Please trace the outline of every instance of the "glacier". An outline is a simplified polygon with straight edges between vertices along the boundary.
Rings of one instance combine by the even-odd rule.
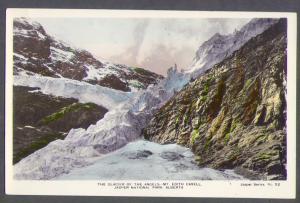
[[[135,180],[228,180],[226,179],[235,180],[245,179],[241,176],[236,174],[231,170],[220,171],[208,168],[199,168],[194,161],[195,158],[190,149],[174,144],[162,145],[148,141],[142,140],[138,140],[129,143],[122,148],[97,159],[94,164],[86,167],[73,170],[70,173],[62,175],[52,180],[78,180],[76,179],[85,180],[126,180],[130,179]]]
[[[133,96],[133,93],[120,91],[105,87],[97,85],[92,85],[89,83],[83,81],[79,81],[66,78],[57,78],[42,76],[38,74],[27,74],[23,71],[17,75],[14,75],[14,80],[13,84],[17,86],[22,86],[35,87],[40,88],[40,91],[45,94],[50,94],[56,96],[61,96],[67,98],[73,98],[78,99],[80,103],[92,102],[108,109],[109,110],[122,103],[126,101]]]
[[[142,141],[140,136],[143,128],[147,125],[153,114],[178,91],[192,79],[230,55],[252,37],[262,32],[276,20],[266,19],[254,19],[239,31],[227,36],[217,34],[201,45],[191,66],[187,71],[179,72],[176,65],[169,70],[166,78],[161,80],[157,85],[149,85],[147,89],[129,93],[122,92],[67,79],[20,75],[14,76],[14,84],[35,87],[39,87],[43,93],[76,98],[83,102],[93,102],[109,109],[104,118],[86,129],[72,129],[64,140],[57,140],[50,143],[45,147],[35,152],[14,165],[14,178],[21,180],[75,179],[106,178],[98,173],[108,173],[108,177],[118,179],[126,178],[148,179],[167,179],[181,176],[188,179],[194,177],[201,179],[237,179],[242,178],[232,172],[222,172],[209,169],[199,169],[191,163],[184,162],[188,169],[182,172],[172,163],[162,161],[160,154],[165,150],[172,152],[184,150],[177,145],[164,146]],[[158,170],[153,177],[141,172],[143,165],[135,165],[138,172],[135,176],[132,172],[116,175],[123,172],[122,166],[133,171],[120,157],[122,153],[132,153],[144,147],[152,150],[153,155],[148,163],[143,162],[146,169],[148,164],[155,163],[157,168],[151,170]],[[117,168],[112,164],[111,172],[107,169],[100,170],[103,164],[108,167],[110,159],[120,161]],[[189,154],[184,161],[189,161],[193,158]],[[178,176],[167,170],[177,170]]]
[[[178,72],[176,68],[171,68],[168,72],[168,76],[157,85],[150,85],[147,89],[137,92],[131,97],[124,102],[111,108],[109,112],[105,114],[104,118],[100,120],[94,125],[89,126],[86,130],[82,129],[72,129],[68,134],[64,140],[57,140],[50,143],[45,147],[35,152],[14,165],[14,177],[17,179],[51,179],[69,172],[75,168],[79,168],[85,166],[90,165],[95,162],[95,158],[116,150],[124,146],[130,142],[140,138],[141,131],[147,124],[156,110],[162,106],[175,92],[180,90],[184,84],[188,83],[188,78],[183,74]],[[50,93],[45,90],[53,91],[57,91],[57,94],[64,92],[59,89],[54,82],[52,87],[44,88],[43,83],[36,79],[31,81],[23,75],[15,78],[14,84],[19,85],[28,85],[40,87],[45,93]],[[56,78],[51,81],[62,81],[62,78]]]

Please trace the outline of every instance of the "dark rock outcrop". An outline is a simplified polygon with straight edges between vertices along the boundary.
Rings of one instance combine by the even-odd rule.
[[[42,94],[41,92],[36,91],[38,89],[28,87],[18,86],[14,86],[13,119],[14,117],[13,135],[14,137],[13,142],[13,162],[15,163],[26,156],[43,147],[53,140],[65,138],[69,130],[73,128],[86,128],[92,124],[95,124],[98,120],[102,119],[107,111],[107,109],[92,103],[78,103],[78,100],[70,98],[65,98]],[[30,91],[35,91],[37,92],[28,92]]]
[[[285,98],[286,88],[286,48],[287,44],[286,35],[287,26],[285,18],[280,20],[261,34],[251,39],[243,46],[226,59],[201,75],[197,79],[186,86],[162,107],[155,115],[147,127],[143,130],[145,138],[160,143],[177,143],[191,148],[197,156],[196,161],[198,165],[220,169],[234,169],[250,178],[269,179],[286,179],[286,173],[285,167],[286,161],[286,102]]]

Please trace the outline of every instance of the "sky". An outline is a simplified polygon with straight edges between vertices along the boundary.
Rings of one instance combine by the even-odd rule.
[[[77,48],[88,50],[97,58],[115,63],[141,67],[166,76],[167,69],[176,64],[179,69],[187,69],[191,64],[196,52],[200,45],[216,33],[225,34],[229,34],[240,28],[251,20],[246,18],[236,19],[219,18],[217,19],[199,18],[188,19],[176,18],[85,18],[36,18],[35,21],[40,22],[48,34],[60,40],[64,41]]]

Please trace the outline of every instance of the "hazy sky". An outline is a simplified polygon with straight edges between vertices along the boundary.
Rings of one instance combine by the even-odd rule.
[[[167,69],[175,64],[181,69],[187,69],[191,63],[199,46],[217,32],[221,34],[228,34],[240,28],[251,19],[167,19],[157,18],[153,19],[139,18],[53,18],[38,18],[33,20],[41,23],[45,29],[47,33],[76,47],[90,51],[95,57],[116,63],[126,64],[126,65],[143,67],[158,73],[165,75]]]

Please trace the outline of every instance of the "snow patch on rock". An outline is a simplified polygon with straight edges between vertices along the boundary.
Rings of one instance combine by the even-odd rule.
[[[50,58],[54,61],[66,62],[70,62],[73,57],[75,56],[73,52],[63,50],[56,48],[52,46],[50,48],[51,53]]]

